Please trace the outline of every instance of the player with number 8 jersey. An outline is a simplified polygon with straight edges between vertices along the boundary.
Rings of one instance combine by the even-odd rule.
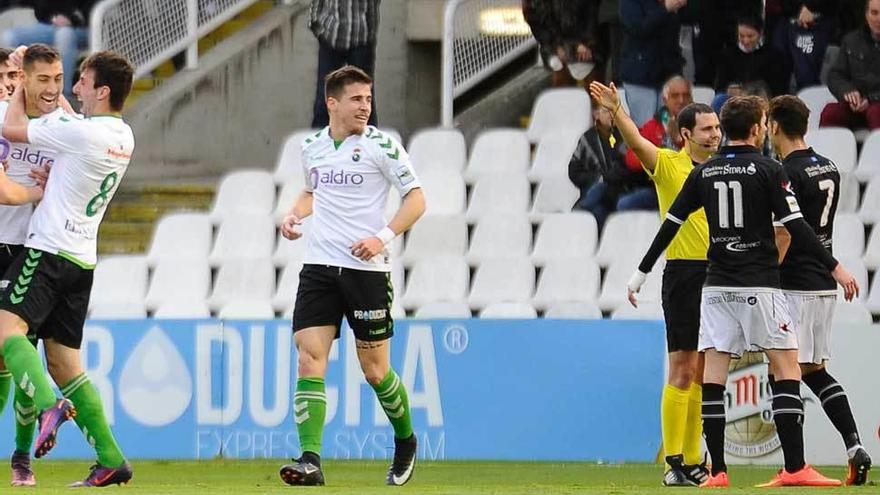
[[[43,118],[27,121],[24,91],[19,87],[11,99],[3,127],[3,137],[13,142],[29,143],[57,152],[43,198],[31,218],[24,250],[4,274],[5,288],[0,289],[0,349],[17,387],[27,390],[39,412],[39,430],[36,441],[35,457],[43,457],[55,446],[58,429],[68,419],[75,418],[87,441],[96,449],[97,462],[87,477],[72,486],[103,486],[128,482],[132,476],[132,470],[117,444],[104,414],[100,397],[83,370],[80,350],[97,256],[97,237],[100,223],[129,164],[134,147],[133,132],[120,116],[132,83],[133,67],[126,59],[112,52],[97,52],[88,57],[81,66],[81,77],[73,89],[81,103],[82,116],[66,115],[54,120]],[[65,398],[58,400],[44,370],[39,355],[26,336],[35,335],[44,341],[48,369]]]

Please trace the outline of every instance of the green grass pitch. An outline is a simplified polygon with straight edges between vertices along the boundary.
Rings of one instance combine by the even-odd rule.
[[[567,494],[661,494],[689,492],[691,488],[670,489],[660,486],[662,471],[660,465],[599,465],[587,463],[463,462],[420,462],[411,482],[402,488],[386,487],[383,483],[387,462],[325,461],[324,468],[328,485],[322,488],[288,487],[281,482],[277,474],[282,460],[254,461],[206,461],[202,462],[140,461],[133,463],[136,477],[128,486],[106,488],[100,493],[151,494],[256,494],[301,492],[335,494],[386,494],[396,492],[419,494],[528,494],[544,495]],[[709,491],[727,494],[759,493],[764,494],[880,493],[875,482],[866,487],[772,489],[755,489],[753,485],[770,479],[775,471],[769,467],[731,466],[731,489]],[[38,481],[37,493],[70,493],[65,484],[85,476],[90,465],[85,462],[61,461],[35,461],[34,466]],[[843,478],[845,468],[837,466],[822,468],[823,475]],[[0,486],[8,487],[9,471],[4,469],[0,479]]]

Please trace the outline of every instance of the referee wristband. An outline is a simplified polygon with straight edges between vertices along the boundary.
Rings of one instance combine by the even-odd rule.
[[[379,238],[383,243],[383,244],[387,244],[393,240],[397,235],[390,228],[386,226],[377,233],[376,232],[375,237]]]

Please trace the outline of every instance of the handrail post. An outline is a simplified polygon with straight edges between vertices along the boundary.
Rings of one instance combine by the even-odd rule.
[[[186,37],[193,42],[187,47],[186,54],[186,69],[196,69],[198,62],[198,0],[187,0],[187,32]]]

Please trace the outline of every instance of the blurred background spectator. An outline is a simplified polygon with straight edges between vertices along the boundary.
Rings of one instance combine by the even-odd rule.
[[[545,64],[553,73],[554,86],[574,85],[575,80],[592,80],[602,76],[605,48],[600,46],[598,32],[599,0],[523,0],[523,14],[540,46],[540,53]]]
[[[375,51],[379,20],[379,8],[380,0],[311,0],[309,16],[309,27],[319,43],[318,63],[315,100],[313,110],[312,128],[322,128],[328,125],[329,121],[325,100],[324,87],[324,79],[330,72],[348,64],[359,67],[374,78],[375,60]],[[376,100],[374,95],[369,125],[377,125]]]
[[[725,48],[722,54],[723,63],[718,66],[715,83],[716,95],[712,105],[716,112],[720,112],[720,108],[729,97],[742,94],[743,85],[758,83],[765,85],[773,96],[787,93],[789,76],[781,62],[783,54],[771,46],[763,43],[763,23],[758,17],[742,17],[737,22],[737,43]]]
[[[619,67],[620,55],[623,42],[623,32],[619,14],[619,0],[600,0],[598,16],[599,34],[603,44],[607,49],[607,57],[605,77],[605,81],[612,81],[619,85]]]
[[[838,56],[828,75],[828,87],[839,102],[829,104],[823,109],[819,126],[835,126],[852,128],[867,127],[872,130],[880,127],[880,0],[868,0],[864,12],[864,26],[849,33],[843,38]]]
[[[737,41],[736,24],[735,20],[742,17],[747,16],[758,18],[762,17],[762,0],[689,0],[686,13],[694,21],[694,37],[693,41],[694,59],[694,84],[701,86],[714,86],[719,62],[723,61],[720,56],[728,46],[736,46]]]
[[[661,92],[662,105],[655,114],[653,118],[640,127],[640,134],[656,146],[677,150],[683,147],[676,119],[679,113],[684,107],[693,102],[691,83],[682,76],[673,76],[664,85]],[[633,150],[628,150],[625,163],[628,169],[635,173],[643,172],[641,163]]]
[[[785,0],[775,2],[774,17],[769,10],[767,14],[769,28],[771,20],[776,24],[773,33],[773,45],[785,56],[786,68],[792,68],[797,89],[819,84],[821,71],[827,49],[835,30],[837,11],[837,0],[812,0],[808,1]],[[774,95],[782,94],[768,81],[770,87]]]
[[[594,215],[600,230],[610,214],[616,211],[654,209],[658,208],[656,196],[644,171],[640,169],[636,172],[629,170],[624,162],[626,148],[623,140],[613,123],[611,111],[596,104],[592,110],[593,126],[581,137],[569,163],[569,177],[573,184],[581,190],[581,196],[573,208],[588,211]]]
[[[4,46],[11,48],[34,43],[42,43],[56,47],[61,54],[64,73],[64,91],[67,96],[72,96],[72,88],[80,57],[80,52],[88,47],[88,24],[90,12],[97,0],[70,0],[66,1],[50,0],[23,0],[15,2],[8,2],[0,7],[9,7],[13,6],[33,8],[37,23],[28,25],[13,26],[5,32],[2,41]]]
[[[624,33],[624,40],[619,69],[628,107],[633,120],[640,126],[652,118],[659,106],[660,90],[663,83],[671,76],[682,72],[684,61],[679,43],[680,24],[676,12],[686,5],[687,0],[620,0],[620,19]]]

